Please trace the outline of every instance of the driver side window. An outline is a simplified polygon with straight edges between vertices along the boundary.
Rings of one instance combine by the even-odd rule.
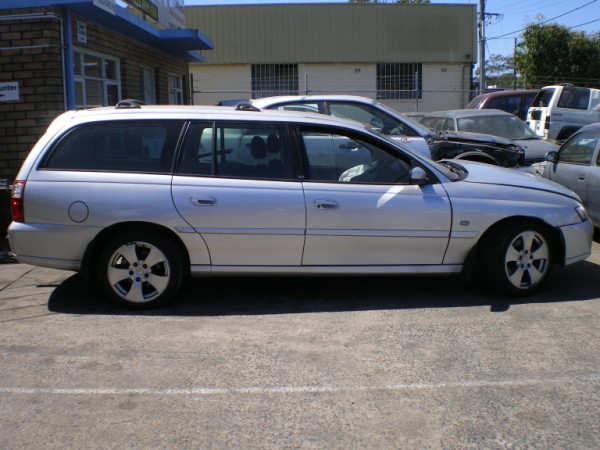
[[[357,138],[337,133],[303,130],[300,133],[303,142],[309,167],[309,178],[315,181],[349,183],[404,184],[409,182],[411,165],[410,160],[389,153],[376,145]]]
[[[568,163],[588,165],[591,164],[593,155],[595,150],[598,145],[599,139],[598,135],[591,132],[587,133],[584,132],[572,139],[563,146],[559,154],[559,161],[563,163]]]

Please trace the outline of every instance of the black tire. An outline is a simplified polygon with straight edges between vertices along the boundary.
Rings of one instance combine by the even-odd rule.
[[[148,231],[129,231],[118,235],[108,241],[99,255],[97,267],[97,278],[101,289],[110,300],[122,306],[135,309],[145,309],[163,306],[169,303],[176,295],[181,285],[183,277],[183,264],[176,247],[171,240]]]
[[[522,296],[531,294],[537,291],[548,279],[553,265],[554,253],[553,242],[549,233],[542,225],[532,222],[521,222],[507,225],[490,235],[481,247],[480,267],[487,282],[492,288],[502,293],[513,296]]]

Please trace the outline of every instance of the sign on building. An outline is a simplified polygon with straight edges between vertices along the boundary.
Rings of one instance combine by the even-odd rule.
[[[116,1],[117,0],[93,0],[93,4],[98,7],[110,13],[111,14],[116,15],[117,10]]]
[[[17,101],[20,99],[19,88],[19,82],[5,82],[0,84],[0,102]]]
[[[140,13],[145,20],[151,23],[155,23],[167,29],[178,29],[185,28],[185,12],[183,0],[123,0],[129,5]]]

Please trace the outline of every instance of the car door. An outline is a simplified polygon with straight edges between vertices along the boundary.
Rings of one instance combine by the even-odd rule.
[[[307,215],[305,248],[302,263],[307,266],[422,265],[442,263],[449,237],[451,222],[451,208],[445,191],[441,185],[433,183],[420,186],[408,183],[413,162],[408,156],[397,153],[379,141],[373,141],[335,129],[311,128],[305,127],[299,130],[308,165],[307,180],[303,182]],[[350,161],[334,157],[324,158],[320,153],[327,152],[357,152],[352,167],[333,165],[327,168],[316,167],[324,161]]]
[[[600,217],[595,199],[599,198],[600,190],[600,178],[597,153],[599,141],[599,131],[589,130],[576,134],[563,145],[559,151],[555,162],[549,163],[545,171],[547,178],[557,182],[575,191],[581,198],[590,211],[590,215]]]
[[[247,123],[223,123],[193,122],[188,129],[172,186],[173,200],[180,214],[190,226],[181,232],[199,233],[207,243],[212,266],[237,266],[300,265],[304,239],[305,215],[304,198],[301,183],[293,178],[294,168],[287,126],[279,124]]]

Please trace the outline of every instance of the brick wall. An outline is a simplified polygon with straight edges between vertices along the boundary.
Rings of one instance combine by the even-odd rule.
[[[0,51],[0,82],[19,82],[20,98],[19,102],[0,102],[0,177],[13,181],[23,160],[34,144],[54,118],[64,110],[64,100],[60,32],[61,28],[59,18],[49,18],[41,20],[0,20],[0,40],[2,48],[11,47]],[[0,190],[0,238],[4,237],[7,225],[10,221],[9,200],[9,192]],[[37,10],[2,11],[2,15],[24,14],[45,11],[54,12],[48,9]]]
[[[65,97],[63,75],[63,57],[61,47],[61,9],[45,8],[0,11],[1,16],[21,16],[18,20],[0,20],[0,27],[0,63],[0,82],[19,82],[20,100],[16,102],[0,102],[0,179],[5,178],[12,182],[29,151],[55,117],[65,111]],[[188,64],[126,37],[97,26],[74,16],[72,20],[73,44],[77,49],[103,54],[120,59],[122,98],[143,98],[141,78],[141,66],[154,67],[157,103],[168,104],[168,90],[167,77],[169,73],[182,76],[184,81],[184,102],[188,103],[189,94],[188,77]],[[4,237],[10,220],[9,192],[0,190],[0,240]],[[87,44],[77,42],[77,28],[75,23],[79,20],[87,25]],[[28,13],[47,13],[56,15],[40,19],[23,18]]]

